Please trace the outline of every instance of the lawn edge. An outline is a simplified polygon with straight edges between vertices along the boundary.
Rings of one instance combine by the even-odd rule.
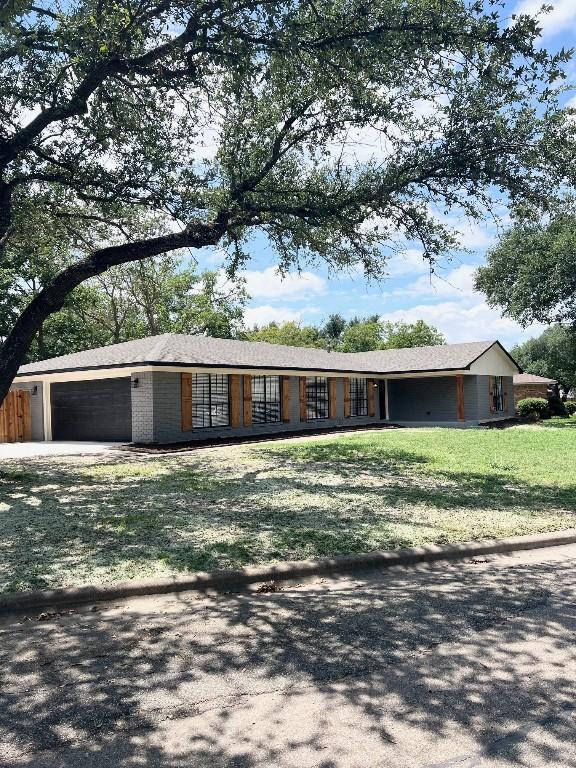
[[[375,551],[363,554],[287,562],[261,566],[250,566],[240,570],[218,570],[211,572],[198,572],[192,575],[158,579],[138,579],[111,584],[6,593],[0,595],[0,613],[32,608],[53,608],[112,600],[127,597],[195,591],[206,593],[237,592],[265,582],[278,582],[320,576],[338,576],[364,571],[445,561],[459,560],[480,555],[504,553],[550,547],[576,543],[576,528],[556,532],[516,537],[440,545],[428,545],[420,547]]]

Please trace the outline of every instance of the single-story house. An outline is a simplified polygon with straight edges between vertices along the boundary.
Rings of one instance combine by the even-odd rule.
[[[556,380],[527,373],[519,373],[513,376],[514,398],[514,403],[515,409],[520,400],[533,397],[544,398],[548,398],[553,392],[557,384]]]
[[[513,377],[521,369],[498,341],[481,342],[357,353],[349,353],[176,334],[166,334],[71,354],[22,366],[12,387],[31,390],[33,440],[114,440],[141,443],[163,443],[357,425],[385,422],[405,424],[472,426],[487,420],[506,418],[514,414]]]

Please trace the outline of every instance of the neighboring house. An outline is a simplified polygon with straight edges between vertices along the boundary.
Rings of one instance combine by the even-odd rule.
[[[531,397],[548,398],[557,384],[555,380],[527,373],[518,373],[513,377],[514,395],[514,403],[515,409],[520,400]]]
[[[499,342],[483,342],[358,353],[347,353],[186,335],[166,334],[41,361],[21,367],[12,387],[31,390],[33,440],[116,440],[140,443],[162,443],[299,430],[369,424],[379,422],[470,426],[489,419],[506,418],[514,413],[512,378],[520,369]]]

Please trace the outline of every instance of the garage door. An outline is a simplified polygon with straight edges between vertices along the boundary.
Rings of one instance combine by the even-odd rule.
[[[51,384],[52,424],[52,440],[131,441],[131,390],[130,377],[86,381],[55,383]]]

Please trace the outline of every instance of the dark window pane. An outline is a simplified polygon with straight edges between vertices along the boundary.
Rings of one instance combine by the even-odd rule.
[[[327,419],[329,415],[328,390],[328,381],[326,377],[306,377],[306,408],[307,420]]]
[[[358,378],[350,378],[350,416],[366,416],[368,412],[367,395],[367,380]]]
[[[279,376],[254,376],[252,379],[252,419],[253,423],[273,423],[281,421],[281,389]]]
[[[204,428],[229,425],[229,402],[228,375],[204,374],[194,374],[192,378],[192,418],[193,428]]]

